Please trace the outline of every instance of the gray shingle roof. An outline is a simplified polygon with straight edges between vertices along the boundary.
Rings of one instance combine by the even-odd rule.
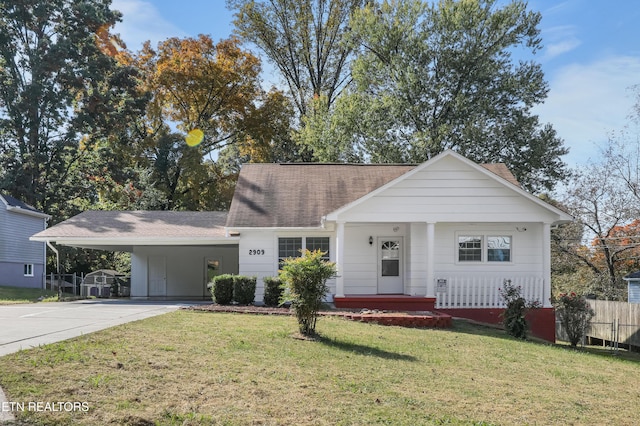
[[[4,199],[8,206],[15,207],[36,213],[42,213],[34,207],[15,198],[9,195],[0,193],[0,196]]]
[[[294,164],[243,164],[236,187],[227,222],[229,228],[256,227],[320,227],[322,217],[335,210],[362,197],[372,191],[415,168],[417,165],[351,164],[292,163]],[[514,184],[520,185],[505,165],[501,164],[482,165],[488,170]]]
[[[200,239],[205,238],[224,238],[225,234],[224,226],[227,216],[227,212],[198,212],[176,211],[86,211],[37,234],[36,237],[57,238],[61,237],[86,238],[187,238],[191,237]]]
[[[320,227],[321,217],[363,196],[414,168],[415,165],[328,164],[327,164],[295,163],[291,164],[246,164],[242,167],[235,190],[227,222],[227,227]]]

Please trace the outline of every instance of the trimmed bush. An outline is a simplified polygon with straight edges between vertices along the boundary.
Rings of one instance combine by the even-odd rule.
[[[277,277],[263,277],[264,287],[264,301],[265,305],[271,307],[275,307],[279,306],[283,291],[281,280]]]
[[[257,277],[250,277],[237,275],[233,277],[233,300],[241,305],[248,305],[253,304],[255,299],[256,285]]]
[[[326,284],[327,279],[335,275],[336,271],[335,263],[327,262],[322,259],[324,254],[321,250],[313,251],[305,250],[302,257],[286,259],[280,276],[285,285],[285,291],[280,300],[285,301],[290,300],[298,321],[300,333],[306,336],[315,336],[316,321],[323,303],[323,299],[329,290]]]
[[[233,299],[234,283],[234,276],[229,274],[217,275],[219,276],[214,277],[211,283],[211,292],[213,297],[213,301],[218,304],[223,305],[230,305]]]

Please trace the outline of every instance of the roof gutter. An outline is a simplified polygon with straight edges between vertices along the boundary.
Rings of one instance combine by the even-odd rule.
[[[7,210],[10,211],[23,214],[40,218],[43,218],[48,221],[51,217],[51,216],[44,213],[24,209],[20,207],[7,205]]]

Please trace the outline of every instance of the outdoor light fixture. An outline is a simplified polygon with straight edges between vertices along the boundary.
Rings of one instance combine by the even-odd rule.
[[[374,237],[370,236],[368,242],[369,240],[369,244],[372,245],[373,245],[373,238]]]

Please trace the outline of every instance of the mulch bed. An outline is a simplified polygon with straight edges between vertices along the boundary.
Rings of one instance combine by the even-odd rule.
[[[266,315],[293,315],[293,311],[288,308],[275,307],[257,306],[250,305],[246,306],[232,305],[222,305],[213,304],[209,305],[197,305],[180,308],[182,309],[196,311],[216,312],[239,313],[259,314]]]
[[[384,325],[392,325],[410,327],[451,327],[451,318],[449,315],[429,312],[410,312],[386,311],[362,309],[363,310],[346,310],[322,311],[318,314],[322,316],[340,316],[346,319],[365,322],[372,322]],[[292,309],[280,307],[225,305],[210,304],[212,305],[200,305],[185,307],[181,309],[196,311],[236,313],[243,313],[265,315],[293,315],[294,313]]]

